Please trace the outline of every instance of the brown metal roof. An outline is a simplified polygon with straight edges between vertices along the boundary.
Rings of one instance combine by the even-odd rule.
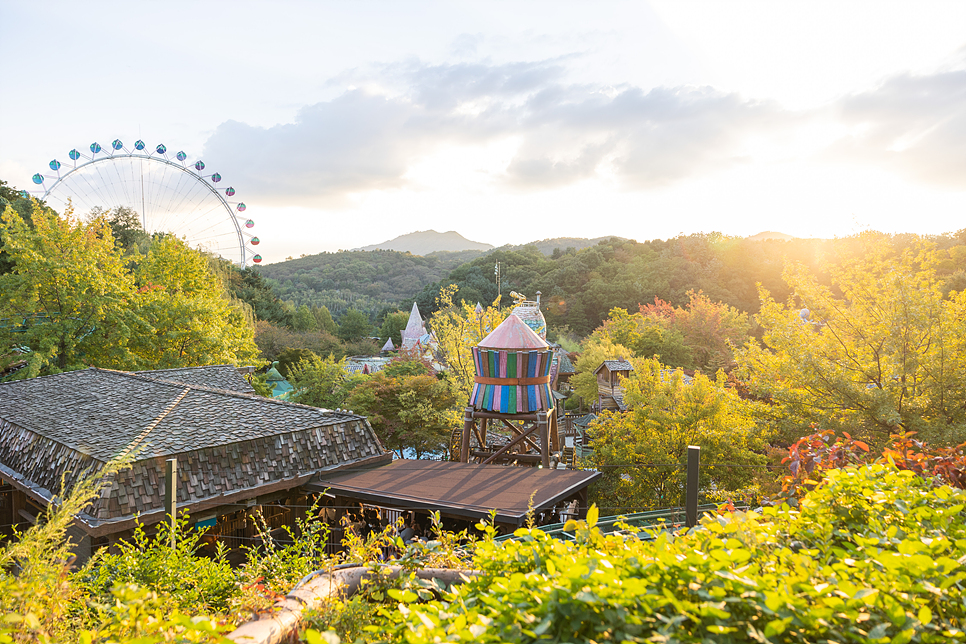
[[[601,475],[592,471],[556,470],[420,460],[396,460],[390,464],[372,469],[341,473],[322,473],[304,488],[317,492],[328,490],[332,494],[391,508],[429,510],[467,518],[486,518],[492,509],[497,509],[497,522],[522,525],[531,505],[536,512],[552,507],[581,491]]]

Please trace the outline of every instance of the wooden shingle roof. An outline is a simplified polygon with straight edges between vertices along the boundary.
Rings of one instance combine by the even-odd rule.
[[[205,366],[134,372],[139,375],[156,380],[167,380],[184,384],[190,384],[213,388],[252,394],[256,393],[250,383],[231,365],[212,365]]]
[[[606,360],[595,370],[595,374],[605,367],[611,372],[620,371],[634,371],[633,365],[628,361],[620,359],[622,360]]]
[[[44,501],[59,493],[62,476],[69,487],[82,475],[99,470],[108,461],[122,453],[131,453],[132,464],[114,476],[83,520],[90,526],[129,519],[135,514],[163,511],[165,458],[177,457],[179,464],[178,504],[188,506],[234,495],[256,496],[260,489],[287,481],[304,481],[315,473],[347,465],[390,459],[365,417],[298,405],[232,391],[152,379],[142,375],[99,369],[90,369],[0,384],[0,478],[9,479]]]

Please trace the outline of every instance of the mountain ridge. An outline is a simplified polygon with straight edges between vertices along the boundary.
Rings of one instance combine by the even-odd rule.
[[[401,252],[408,252],[414,255],[424,256],[436,252],[456,252],[470,250],[486,251],[495,248],[490,244],[472,241],[464,237],[456,231],[447,231],[443,233],[430,229],[430,230],[408,233],[380,243],[353,249],[355,251],[391,250]]]

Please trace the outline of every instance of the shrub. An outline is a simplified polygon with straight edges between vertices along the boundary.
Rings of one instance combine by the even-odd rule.
[[[170,544],[171,527],[169,522],[161,522],[154,536],[148,536],[143,525],[139,523],[131,540],[117,542],[118,554],[109,554],[105,548],[99,551],[78,574],[77,579],[90,594],[95,602],[110,603],[115,586],[132,584],[143,587],[165,598],[173,610],[194,614],[225,613],[240,591],[234,573],[225,558],[224,544],[220,543],[213,559],[195,555],[203,532],[189,529],[187,514],[178,517],[176,529],[176,544],[173,549]]]
[[[930,482],[886,463],[828,471],[825,484],[804,496],[800,511],[785,505],[752,512],[706,517],[698,528],[678,536],[667,532],[603,535],[594,525],[597,513],[593,508],[586,523],[572,524],[575,542],[556,541],[538,530],[518,529],[516,541],[503,544],[487,541],[478,546],[474,562],[484,575],[448,593],[441,600],[421,603],[412,595],[400,599],[390,636],[410,644],[438,641],[517,642],[544,640],[577,642],[626,641],[695,642],[946,642],[963,640],[965,570],[958,560],[966,554],[966,492]]]
[[[253,608],[269,608],[271,600],[288,592],[307,574],[336,563],[335,559],[328,556],[325,551],[330,531],[328,525],[317,518],[318,505],[315,501],[308,511],[308,518],[297,519],[296,530],[284,525],[285,541],[273,538],[265,520],[259,512],[254,515],[262,544],[247,547],[247,562],[238,573],[244,590],[255,590],[259,593],[248,593],[247,603]],[[257,600],[256,594],[261,594],[262,601]]]

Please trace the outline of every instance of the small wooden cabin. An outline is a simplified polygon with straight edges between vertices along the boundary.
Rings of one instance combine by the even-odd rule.
[[[634,368],[631,363],[621,358],[616,360],[605,360],[595,371],[598,387],[598,407],[601,411],[606,410],[613,410],[626,411],[626,406],[623,401],[624,395],[624,390],[620,383],[621,379],[629,377]]]

